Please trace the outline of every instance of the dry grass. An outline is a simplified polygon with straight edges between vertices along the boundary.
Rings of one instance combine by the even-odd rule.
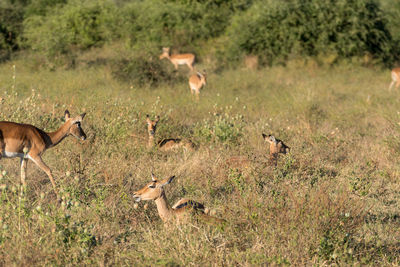
[[[33,65],[16,62],[0,65],[2,97],[0,119],[34,124],[49,131],[61,124],[63,112],[67,108],[73,113],[88,112],[82,125],[89,139],[82,143],[70,137],[44,155],[44,161],[53,169],[58,187],[63,190],[64,202],[58,206],[47,176],[30,162],[28,168],[28,187],[24,196],[18,197],[18,160],[1,159],[1,171],[6,170],[1,181],[6,187],[0,191],[0,262],[5,265],[16,263],[20,265],[189,265],[315,265],[344,264],[396,265],[400,263],[399,175],[400,121],[398,92],[387,93],[390,76],[388,71],[352,67],[320,68],[313,66],[293,66],[254,70],[231,70],[218,75],[210,73],[199,103],[192,100],[187,83],[155,88],[133,88],[128,84],[119,84],[112,79],[106,66],[58,71],[36,71]],[[151,169],[160,177],[176,175],[175,181],[166,189],[170,204],[185,196],[203,203],[218,216],[230,221],[224,228],[193,224],[179,227],[164,227],[153,202],[134,210],[132,193],[149,181]],[[167,153],[147,149],[145,114],[161,115],[156,137],[191,138],[200,148],[192,153]],[[291,153],[280,157],[276,168],[268,164],[268,149],[261,136],[262,132],[274,135],[292,148]],[[246,164],[231,164],[231,157],[240,157]],[[15,79],[12,64],[16,66]]]

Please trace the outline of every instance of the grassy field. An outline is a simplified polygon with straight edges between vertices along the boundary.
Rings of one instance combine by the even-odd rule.
[[[65,108],[73,115],[88,112],[82,125],[89,139],[82,142],[71,137],[45,153],[43,159],[52,169],[64,201],[58,205],[50,182],[45,173],[29,162],[26,194],[19,196],[19,159],[1,159],[0,182],[0,265],[98,265],[102,266],[119,265],[218,266],[344,264],[395,265],[400,264],[400,105],[399,90],[388,91],[390,71],[350,66],[320,67],[310,64],[293,63],[287,66],[252,70],[241,68],[217,73],[208,72],[208,82],[198,103],[191,97],[187,82],[166,86],[139,88],[113,79],[107,66],[81,67],[71,70],[46,71],[22,59],[0,65],[1,112],[0,119],[32,124],[51,132],[62,124]],[[223,227],[195,224],[165,227],[159,217],[154,202],[142,203],[135,210],[132,194],[150,181],[152,169],[160,179],[176,174],[176,179],[165,189],[171,205],[184,196],[203,203],[218,217],[226,219],[229,223]],[[161,116],[156,136],[157,140],[170,137],[189,138],[200,147],[192,153],[183,151],[169,153],[147,149],[146,114],[153,118],[157,115]],[[280,157],[276,168],[268,163],[268,148],[261,137],[262,133],[273,134],[291,147],[291,153]],[[244,166],[229,161],[232,156],[241,156],[250,162]]]

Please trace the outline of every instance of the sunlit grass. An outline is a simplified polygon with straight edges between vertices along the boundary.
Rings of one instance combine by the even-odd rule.
[[[82,126],[89,138],[85,143],[69,138],[44,154],[44,161],[53,169],[57,185],[63,193],[63,204],[58,205],[47,176],[30,161],[28,165],[27,191],[21,197],[18,192],[19,164],[18,159],[1,159],[1,171],[6,171],[0,182],[0,243],[2,263],[7,265],[13,263],[46,265],[190,265],[335,264],[363,264],[378,265],[399,264],[398,249],[399,178],[400,116],[398,91],[387,92],[390,76],[386,70],[344,66],[331,68],[299,65],[259,69],[254,71],[244,69],[228,70],[219,74],[208,72],[208,82],[201,93],[199,103],[192,98],[187,82],[143,88],[114,81],[107,66],[85,67],[53,71],[37,68],[21,59],[0,65],[1,94],[0,119],[33,124],[48,131],[55,130],[62,122],[64,110],[69,109],[72,114],[87,113]],[[182,197],[189,197],[205,204],[218,216],[230,221],[224,229],[205,225],[163,226],[153,202],[145,210],[141,202],[136,210],[131,194],[148,182],[152,169],[159,177],[178,176],[166,190],[171,205]],[[161,116],[156,138],[191,138],[200,148],[192,153],[166,153],[147,149],[146,114]],[[268,149],[260,133],[273,134],[292,148],[291,153],[280,157],[276,169],[267,162]],[[229,157],[241,156],[249,160],[250,166],[229,165]],[[179,71],[189,74],[183,66]]]

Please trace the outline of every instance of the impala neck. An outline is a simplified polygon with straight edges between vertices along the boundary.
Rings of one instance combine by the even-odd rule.
[[[154,135],[150,134],[149,133],[148,146],[149,148],[153,147],[155,143]]]
[[[162,192],[161,196],[156,199],[155,201],[159,215],[163,221],[164,222],[168,221],[172,217],[173,213],[169,206],[164,192]]]
[[[57,130],[54,132],[47,133],[50,138],[49,142],[50,143],[46,144],[48,148],[51,147],[55,146],[61,142],[67,135],[68,137],[70,127],[72,126],[71,121],[67,121]]]

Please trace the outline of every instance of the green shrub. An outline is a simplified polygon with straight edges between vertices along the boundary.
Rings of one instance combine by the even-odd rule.
[[[55,6],[49,14],[45,16],[36,15],[28,17],[24,22],[24,44],[27,46],[44,53],[51,58],[70,53],[77,49],[82,50],[95,46],[99,46],[105,42],[114,39],[116,33],[113,27],[118,27],[117,10],[114,4],[108,1],[91,1],[71,1],[64,5]]]
[[[12,51],[18,49],[18,38],[21,32],[21,27],[23,19],[23,11],[19,5],[15,5],[3,6],[0,5],[0,61],[8,59]]]
[[[134,53],[133,57],[115,60],[111,65],[112,73],[113,77],[120,81],[126,82],[139,87],[146,85],[151,86],[156,86],[162,83],[181,82],[186,79],[186,76],[172,70],[172,65],[168,62],[160,61],[157,56],[148,52],[140,51],[142,52]]]
[[[230,57],[237,60],[244,54],[254,54],[259,56],[261,62],[270,64],[284,62],[292,55],[313,56],[334,54],[340,58],[361,57],[367,54],[382,62],[389,64],[394,60],[392,39],[384,15],[376,1],[372,0],[365,1],[361,0],[341,0],[337,1],[325,0],[321,1],[317,0],[290,0],[285,2],[271,1],[254,4],[248,11],[235,17],[227,32],[230,41],[229,50]]]

